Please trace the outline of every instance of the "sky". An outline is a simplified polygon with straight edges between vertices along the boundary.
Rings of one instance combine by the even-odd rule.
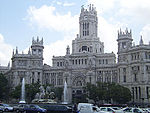
[[[89,4],[93,4],[96,8],[98,16],[98,36],[103,43],[104,41],[104,49],[105,53],[109,53],[113,51],[116,55],[117,51],[117,33],[120,28],[124,30],[127,28],[132,30],[132,37],[136,46],[137,44],[138,46],[141,35],[142,35],[145,44],[149,44],[150,38],[150,0],[1,0],[0,3],[0,66],[7,66],[8,62],[11,62],[11,60],[13,49],[17,49],[15,48],[18,47],[19,53],[27,53],[32,43],[32,38],[36,39],[38,35],[41,40],[43,36],[44,42],[44,63],[51,65],[52,63],[52,56],[65,56],[67,44],[71,49],[72,42],[76,37],[79,32],[79,17],[82,4],[86,8]]]

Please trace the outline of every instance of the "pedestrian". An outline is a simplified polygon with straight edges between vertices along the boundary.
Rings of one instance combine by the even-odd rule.
[[[77,104],[75,103],[73,108],[73,112],[76,113],[78,113]]]

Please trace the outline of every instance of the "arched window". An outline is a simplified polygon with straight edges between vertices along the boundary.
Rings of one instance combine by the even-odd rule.
[[[82,51],[87,51],[87,46],[82,46]]]

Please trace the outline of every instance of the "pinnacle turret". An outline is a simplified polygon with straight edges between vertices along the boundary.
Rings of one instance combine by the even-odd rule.
[[[121,38],[132,38],[132,33],[131,28],[129,31],[127,27],[125,31],[122,31],[121,28],[120,29],[118,32],[118,39]]]
[[[66,49],[66,55],[70,55],[70,49],[69,44]]]
[[[142,35],[139,43],[139,45],[143,45],[143,42]]]
[[[18,54],[18,47],[16,47],[16,54]]]
[[[40,41],[38,35],[36,41],[33,36],[32,41],[32,45],[39,45],[43,46],[43,37]]]

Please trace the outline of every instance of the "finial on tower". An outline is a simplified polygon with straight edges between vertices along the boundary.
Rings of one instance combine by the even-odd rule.
[[[39,42],[39,37],[37,35],[37,42]]]
[[[84,12],[84,5],[82,5],[81,8],[81,12]]]
[[[128,38],[132,38],[132,33],[130,28],[130,33],[127,27],[125,31],[122,31],[120,27],[120,30],[118,33],[118,38],[124,38],[124,37]]]
[[[13,51],[12,56],[14,56],[14,48]]]
[[[43,36],[41,42],[43,45]]]
[[[18,54],[18,47],[16,47],[16,54]]]
[[[141,34],[141,38],[139,44],[139,45],[143,45],[143,41],[142,36]]]
[[[66,49],[66,55],[70,55],[70,49],[69,44]]]
[[[10,68],[10,60],[8,63],[8,68]]]

